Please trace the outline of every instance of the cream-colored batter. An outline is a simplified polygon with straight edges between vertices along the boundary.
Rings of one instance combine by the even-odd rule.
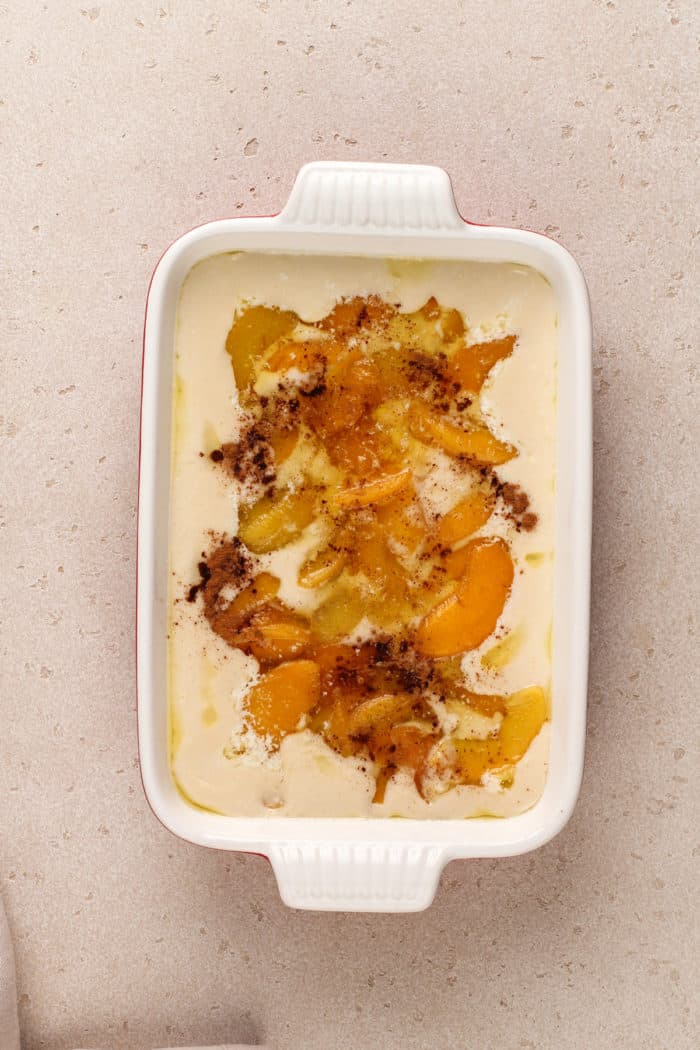
[[[546,773],[550,726],[546,724],[516,767],[512,786],[503,788],[498,778],[487,774],[481,787],[456,787],[428,803],[420,797],[409,774],[399,774],[389,783],[383,804],[373,804],[374,778],[361,770],[361,760],[340,757],[308,730],[285,738],[276,756],[252,745],[242,757],[231,742],[241,743],[241,700],[257,672],[255,660],[226,645],[182,596],[198,576],[197,563],[213,531],[233,535],[237,528],[236,497],[204,454],[235,436],[240,409],[225,340],[236,308],[246,301],[291,309],[306,321],[321,319],[341,297],[376,294],[412,312],[433,295],[443,304],[463,311],[472,342],[513,331],[519,336],[513,355],[494,368],[480,399],[494,434],[517,445],[521,455],[498,469],[501,479],[519,484],[528,494],[539,522],[532,532],[517,532],[493,515],[482,533],[507,536],[516,567],[515,583],[495,635],[462,660],[470,684],[478,692],[509,693],[533,684],[549,685],[554,543],[557,311],[553,289],[535,270],[511,264],[394,261],[237,253],[215,256],[195,265],[183,284],[177,317],[170,539],[170,592],[169,689],[172,773],[181,791],[195,804],[231,815],[347,816],[456,818],[479,815],[509,816],[529,808],[542,794]],[[290,606],[308,609],[313,593],[296,586],[297,570],[315,541],[313,524],[296,544],[262,558],[263,566],[282,579],[280,598]],[[438,507],[448,491],[457,495],[448,458],[435,452],[433,470],[420,495],[427,505]]]

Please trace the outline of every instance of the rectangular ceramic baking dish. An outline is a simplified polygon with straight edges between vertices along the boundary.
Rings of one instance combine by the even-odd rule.
[[[441,169],[424,165],[310,163],[300,171],[285,209],[277,216],[217,220],[186,233],[165,252],[154,272],[148,296],[144,340],[138,538],[137,665],[140,762],[146,795],[156,815],[175,835],[206,847],[259,853],[270,859],[284,903],[297,908],[346,911],[415,912],[431,904],[442,869],[452,859],[510,856],[544,845],[565,826],[577,799],[583,766],[587,681],[591,514],[591,331],[588,295],[582,272],[564,248],[544,236],[528,231],[477,225],[463,220],[456,208],[448,175]],[[557,295],[559,327],[557,483],[551,749],[545,793],[529,812],[502,819],[475,818],[466,820],[234,818],[193,808],[177,791],[169,771],[166,654],[169,497],[173,351],[176,308],[183,279],[194,264],[215,253],[243,251],[513,262],[533,267],[547,278]]]

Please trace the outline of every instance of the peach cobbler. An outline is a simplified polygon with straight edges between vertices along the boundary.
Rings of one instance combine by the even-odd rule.
[[[518,813],[538,800],[546,774],[550,688],[555,452],[556,305],[551,287],[533,269],[505,264],[347,259],[241,254],[216,256],[194,267],[183,284],[175,340],[169,654],[171,761],[176,784],[193,804],[234,815],[461,817]]]

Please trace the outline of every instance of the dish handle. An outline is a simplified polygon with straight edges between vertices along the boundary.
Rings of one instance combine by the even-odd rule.
[[[324,911],[391,912],[408,912],[424,910],[432,903],[443,868],[449,858],[443,849],[438,847],[398,844],[361,844],[305,843],[267,847],[266,852],[274,871],[283,903],[293,908]]]
[[[286,205],[276,220],[279,225],[297,230],[350,233],[379,231],[401,234],[431,231],[451,231],[463,234],[468,225],[461,217],[456,206],[450,179],[445,169],[426,165],[346,162],[311,162],[300,169]]]

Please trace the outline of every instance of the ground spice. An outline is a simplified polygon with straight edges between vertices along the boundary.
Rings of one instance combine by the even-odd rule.
[[[199,593],[203,596],[203,614],[216,632],[220,633],[221,621],[225,616],[226,606],[220,600],[221,590],[228,585],[240,590],[253,576],[254,562],[244,545],[237,537],[232,540],[221,542],[197,565],[201,580],[189,588],[187,596],[188,602],[195,602]]]
[[[503,482],[493,470],[485,467],[480,472],[484,479],[488,480],[495,495],[500,501],[505,514],[508,520],[512,521],[518,531],[532,532],[538,523],[538,516],[530,510],[530,498],[518,485],[508,482]]]

